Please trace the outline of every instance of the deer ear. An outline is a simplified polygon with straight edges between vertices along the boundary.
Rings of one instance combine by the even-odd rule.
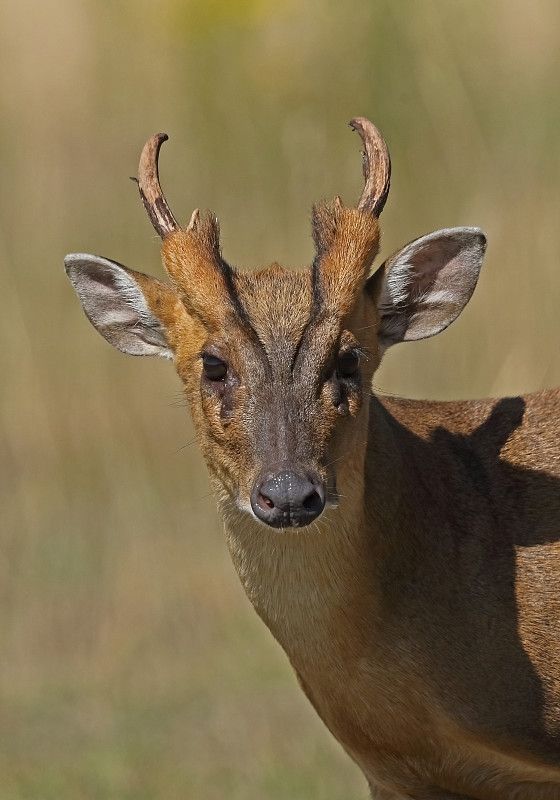
[[[122,352],[133,355],[156,355],[172,359],[173,353],[169,344],[163,320],[178,299],[174,290],[156,279],[132,270],[106,258],[85,254],[71,254],[65,260],[66,271],[90,321],[106,340]]]
[[[380,320],[378,336],[383,346],[387,347],[398,342],[424,339],[435,335],[450,325],[458,316],[469,300],[476,285],[486,247],[486,239],[482,231],[476,228],[453,228],[431,233],[412,242],[389,258],[383,265],[367,282],[366,290],[376,304]]]

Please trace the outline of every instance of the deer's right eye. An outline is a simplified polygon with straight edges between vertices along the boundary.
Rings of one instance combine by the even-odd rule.
[[[212,381],[216,381],[216,382],[224,380],[228,372],[227,364],[222,361],[218,358],[212,355],[207,354],[203,354],[202,361],[203,359],[203,371],[206,378]]]

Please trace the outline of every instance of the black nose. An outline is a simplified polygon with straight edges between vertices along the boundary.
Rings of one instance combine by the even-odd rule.
[[[303,474],[290,471],[284,471],[267,478],[264,482],[257,481],[251,495],[251,506],[256,516],[271,527],[301,527],[309,524],[319,516],[324,509],[326,493],[323,483],[317,479],[311,479]]]

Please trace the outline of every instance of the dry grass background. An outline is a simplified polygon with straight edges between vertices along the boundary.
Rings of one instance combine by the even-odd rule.
[[[268,0],[114,0],[26,0],[0,6],[0,271],[2,291],[0,370],[2,413],[0,447],[0,800],[165,800],[241,798],[346,800],[368,796],[363,780],[308,707],[282,654],[245,600],[228,558],[196,445],[176,378],[163,362],[125,358],[110,348],[87,324],[61,268],[65,252],[90,250],[160,275],[158,243],[131,182],[143,142],[158,129],[171,135],[162,153],[162,180],[175,213],[187,221],[194,206],[211,207],[222,220],[224,254],[234,264],[254,267],[275,260],[297,267],[312,259],[308,212],[313,201],[339,192],[348,203],[361,191],[359,140],[345,125],[354,114],[371,116],[389,141],[393,162],[393,189],[383,217],[385,255],[415,236],[443,226],[480,225],[491,242],[479,287],[467,311],[449,331],[430,342],[402,346],[390,354],[377,379],[381,389],[411,396],[445,398],[517,393],[560,383],[559,329],[560,109],[560,7],[556,0],[370,0],[283,2]]]

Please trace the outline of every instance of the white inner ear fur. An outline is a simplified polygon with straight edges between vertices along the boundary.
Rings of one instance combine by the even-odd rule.
[[[417,340],[436,335],[454,321],[468,302],[476,285],[486,246],[485,235],[477,228],[453,228],[434,232],[412,242],[389,258],[382,267],[384,278],[378,300],[380,319],[379,335],[381,344],[384,348],[401,341]]]
[[[103,257],[87,254],[73,254],[67,256],[65,260],[66,271],[82,304],[87,317],[104,338],[122,352],[133,355],[155,355],[172,359],[173,354],[168,344],[164,329],[160,321],[150,310],[140,287],[126,268],[119,264]]]

